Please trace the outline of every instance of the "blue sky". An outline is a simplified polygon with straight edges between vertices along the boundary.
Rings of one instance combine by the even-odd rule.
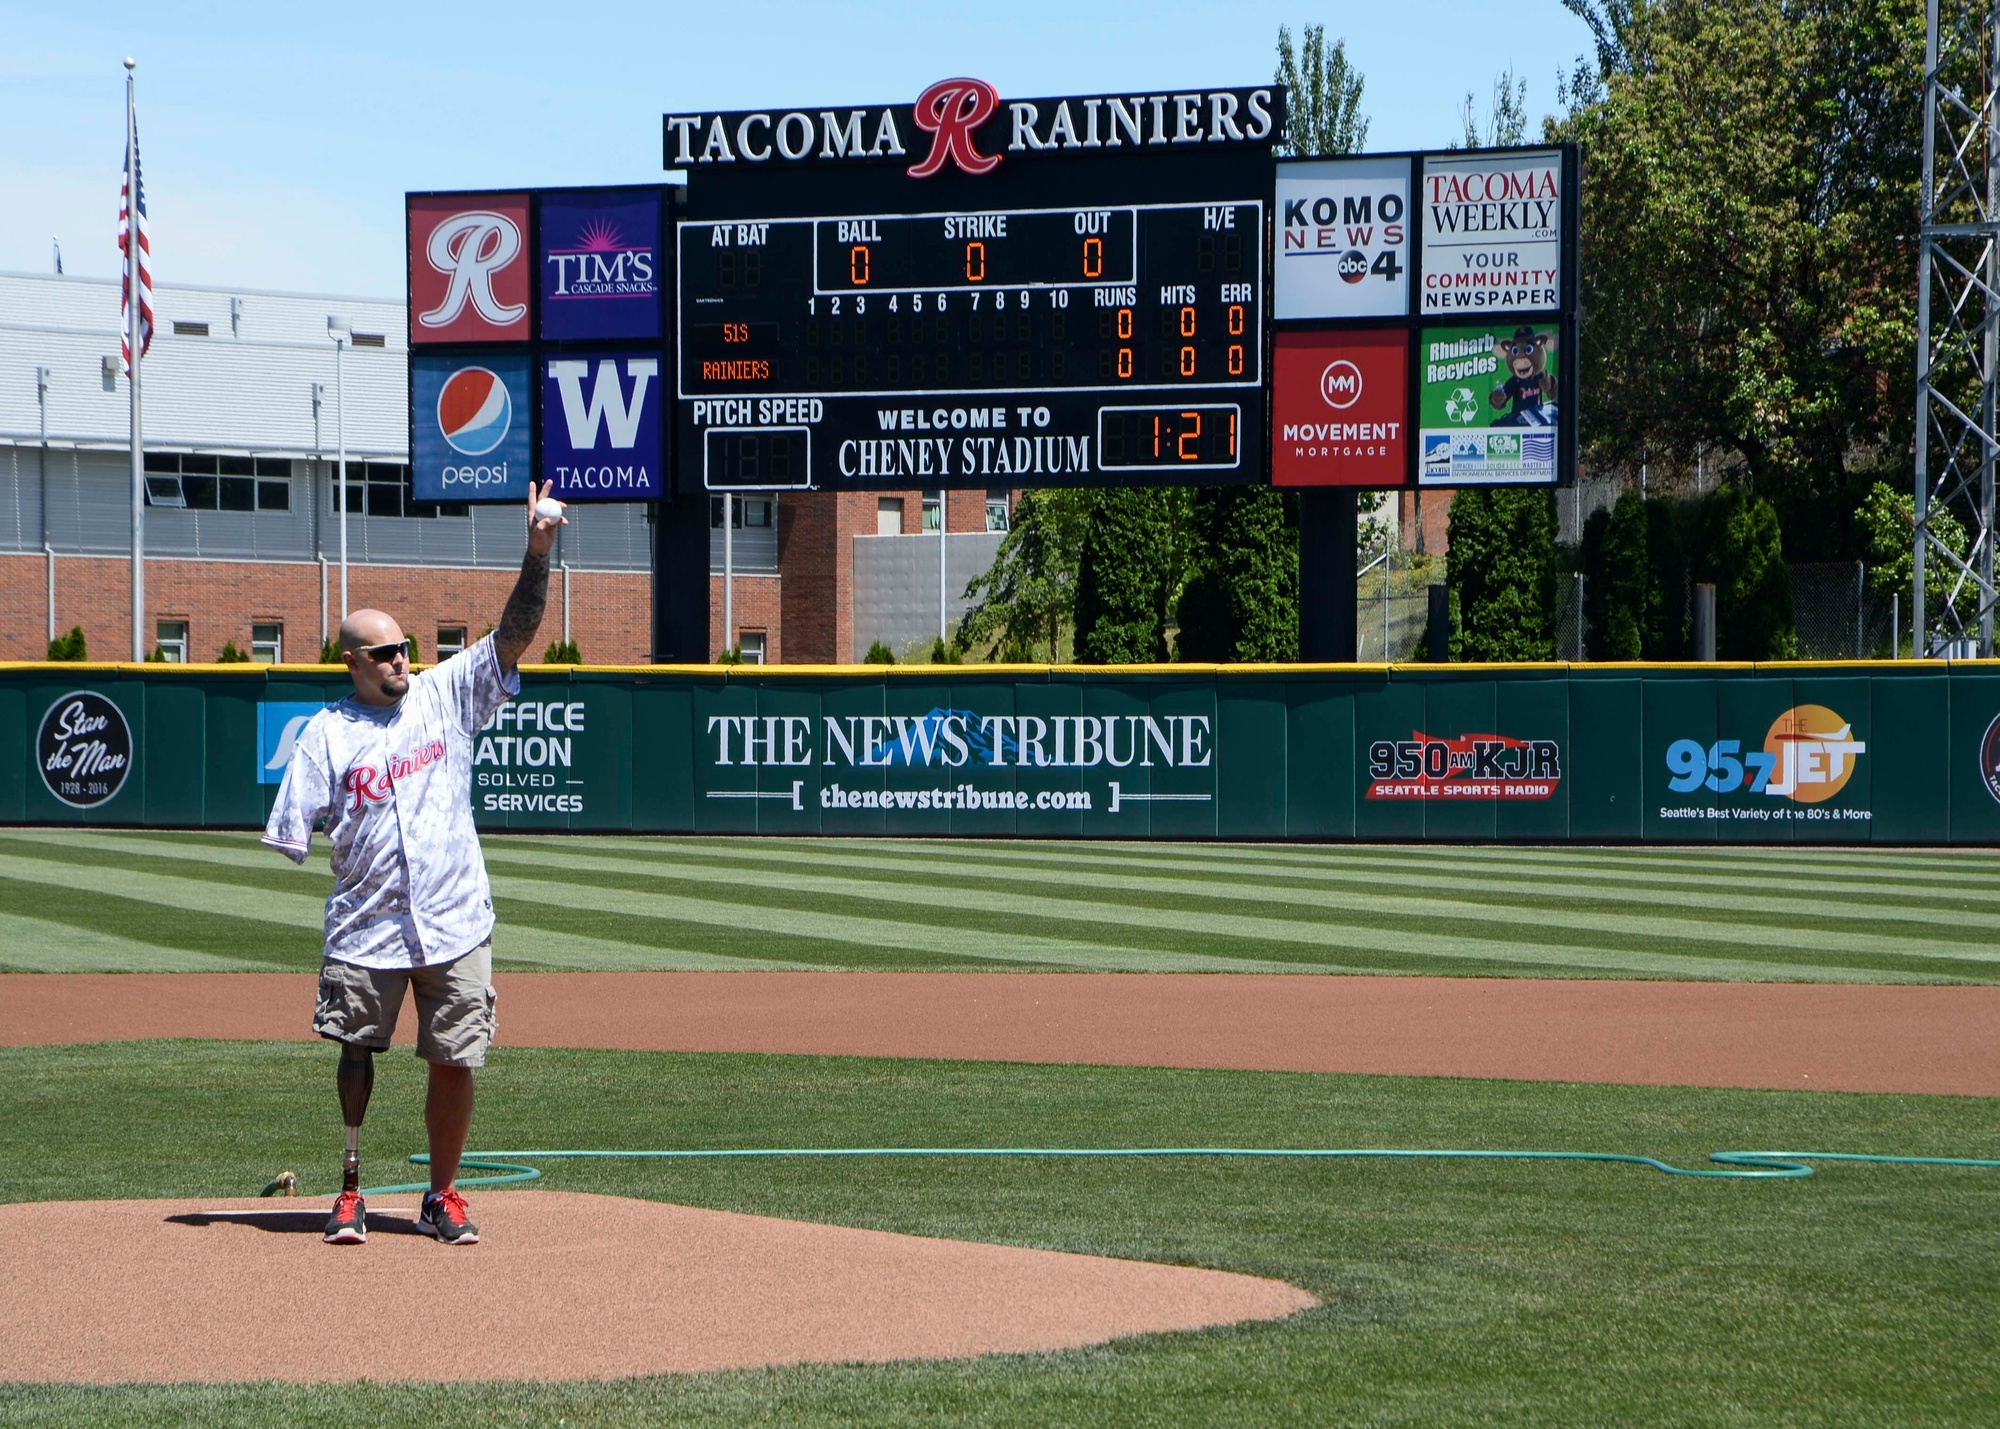
[[[710,5],[587,3],[381,4],[366,0],[311,6],[261,3],[0,6],[0,271],[50,272],[51,235],[60,236],[68,273],[112,276],[123,121],[123,56],[139,59],[139,112],[157,281],[398,297],[403,289],[401,199],[406,189],[644,181],[660,173],[660,115],[673,111],[909,101],[930,80],[967,72],[995,83],[1004,97],[1254,84],[1272,77],[1278,25],[1324,24],[1365,74],[1371,149],[1419,148],[1452,141],[1464,93],[1475,90],[1483,113],[1496,74],[1510,65],[1527,81],[1531,115],[1555,108],[1555,77],[1589,47],[1588,31],[1554,0],[1420,0],[1363,6],[1156,3],[810,4],[765,0]]]

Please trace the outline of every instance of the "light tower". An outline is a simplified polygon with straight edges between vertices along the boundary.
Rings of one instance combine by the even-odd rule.
[[[1994,653],[1995,467],[2000,455],[2000,110],[2000,0],[1927,0],[1915,429],[1914,630],[1919,654]],[[1971,537],[1962,555],[1944,537],[1953,520]]]

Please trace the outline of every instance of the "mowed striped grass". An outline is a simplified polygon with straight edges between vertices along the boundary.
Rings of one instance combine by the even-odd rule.
[[[1215,971],[1878,982],[2000,982],[2000,857],[1982,852],[1848,850],[1342,846],[511,836],[484,839],[500,919],[495,960],[517,969],[813,969]],[[0,831],[0,970],[173,971],[311,968],[318,960],[323,901],[330,886],[323,843],[303,870],[238,832]]]

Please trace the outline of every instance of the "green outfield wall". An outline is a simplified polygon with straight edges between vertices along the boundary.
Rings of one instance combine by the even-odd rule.
[[[522,692],[478,734],[473,802],[480,825],[496,830],[1226,839],[1701,841],[1990,845],[2000,842],[2000,661],[1753,665],[935,667],[529,667]],[[0,822],[242,828],[263,822],[299,724],[350,687],[328,666],[0,665]]]

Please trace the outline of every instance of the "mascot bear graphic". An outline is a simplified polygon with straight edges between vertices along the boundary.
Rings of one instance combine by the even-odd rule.
[[[1493,351],[1507,377],[1489,393],[1489,403],[1497,410],[1511,405],[1511,411],[1491,424],[1496,427],[1539,427],[1556,425],[1557,411],[1554,381],[1547,371],[1548,354],[1557,345],[1554,331],[1537,331],[1523,324],[1510,338],[1496,338]]]

